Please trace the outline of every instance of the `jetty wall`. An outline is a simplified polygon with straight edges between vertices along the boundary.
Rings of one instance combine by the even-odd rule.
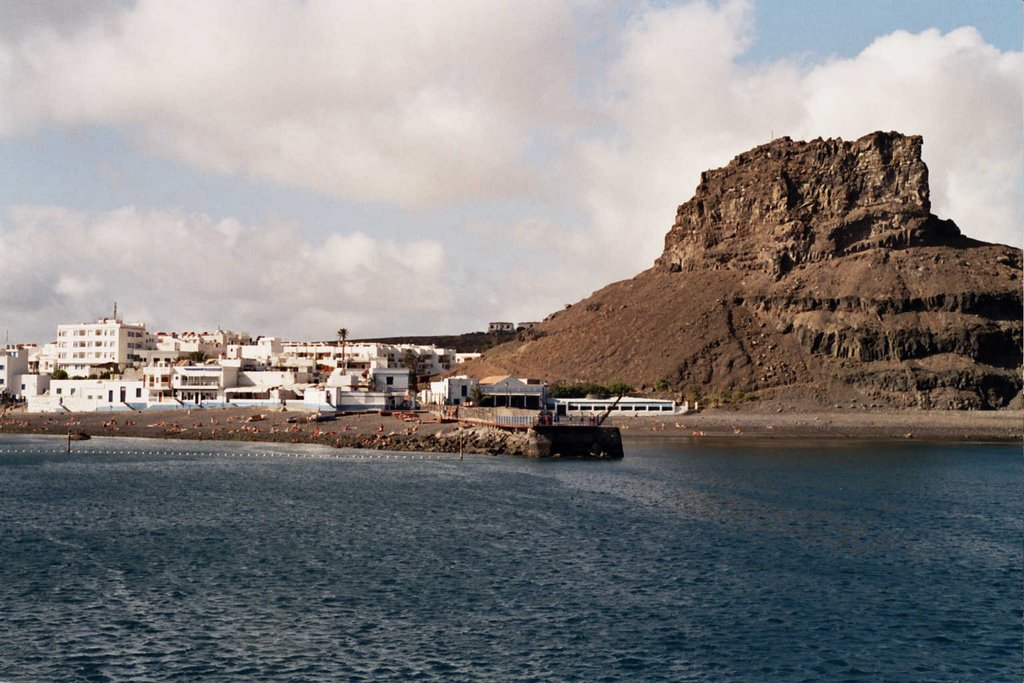
[[[615,427],[581,426],[535,426],[529,430],[525,456],[531,458],[585,458],[620,459],[624,457],[620,429]]]

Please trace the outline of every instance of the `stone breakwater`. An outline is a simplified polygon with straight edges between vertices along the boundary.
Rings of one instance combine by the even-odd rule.
[[[204,409],[204,410],[144,413],[84,414],[27,414],[21,411],[12,411],[0,416],[0,433],[48,434],[64,436],[71,432],[100,436],[283,443],[305,443],[344,448],[401,451],[519,455],[526,455],[528,440],[526,432],[512,432],[491,427],[438,423],[425,413],[380,415],[376,413],[339,416],[335,421],[311,422],[308,414],[289,412],[263,412],[252,409]]]

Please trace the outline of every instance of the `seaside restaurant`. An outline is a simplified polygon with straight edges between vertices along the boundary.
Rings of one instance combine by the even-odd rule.
[[[546,386],[541,380],[514,377],[510,375],[487,377],[480,379],[478,385],[482,395],[481,402],[481,407],[505,407],[541,410],[546,402]]]

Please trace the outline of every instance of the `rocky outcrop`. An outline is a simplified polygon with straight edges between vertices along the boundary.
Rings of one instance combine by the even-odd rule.
[[[676,391],[802,392],[826,403],[851,394],[861,403],[938,408],[999,408],[1020,400],[1024,354],[1021,249],[967,239],[953,222],[931,215],[927,168],[921,158],[921,137],[878,132],[851,142],[836,140],[793,141],[785,137],[740,155],[724,168],[705,172],[693,198],[680,207],[653,269],[595,292],[591,297],[549,317],[529,339],[495,349],[484,356],[491,368],[558,381],[624,381],[638,387],[670,384]]]
[[[927,168],[921,158],[922,137],[877,132],[850,143],[835,139],[797,142],[785,137],[737,156],[728,166],[703,173],[694,197],[678,208],[675,224],[666,236],[665,251],[656,264],[670,271],[713,270],[723,268],[763,270],[778,278],[800,264],[835,258],[874,248],[943,243],[961,234],[952,221],[943,221],[930,214]]]

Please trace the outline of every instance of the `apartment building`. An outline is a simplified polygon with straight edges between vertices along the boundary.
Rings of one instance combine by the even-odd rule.
[[[55,368],[65,370],[70,377],[93,377],[104,371],[122,371],[128,367],[139,366],[148,360],[147,351],[156,351],[155,337],[147,332],[143,323],[125,323],[120,318],[101,318],[93,323],[85,323],[58,325],[57,334]]]

